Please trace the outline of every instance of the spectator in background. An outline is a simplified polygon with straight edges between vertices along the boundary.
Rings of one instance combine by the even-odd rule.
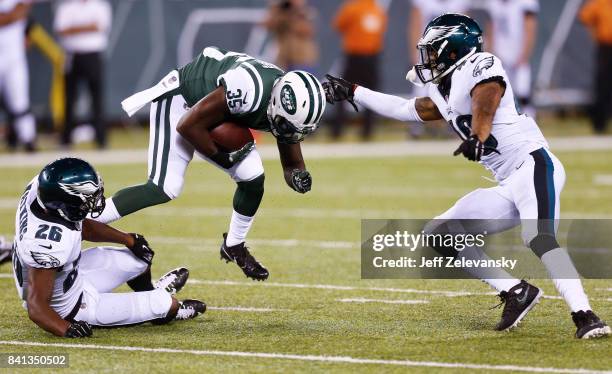
[[[435,18],[445,13],[467,13],[469,6],[469,0],[411,0],[410,18],[407,27],[407,34],[409,57],[413,65],[421,62],[416,46],[424,31],[427,24]],[[425,128],[422,124],[416,123],[410,127],[410,132],[411,136],[416,138],[423,135]],[[412,95],[416,97],[427,96],[427,88],[424,86],[420,87],[413,84],[412,89]]]
[[[538,26],[537,16],[539,9],[539,0],[488,0],[487,9],[492,21],[487,28],[487,44],[494,54],[500,58],[507,73],[519,105],[522,112],[534,118],[536,114],[531,101],[532,89],[530,60],[535,46]]]
[[[274,37],[278,46],[278,53],[276,64],[283,69],[287,71],[294,70],[304,70],[314,74],[319,56],[319,51],[315,36],[314,20],[316,17],[316,11],[307,5],[306,0],[276,0],[271,3],[268,16],[265,22],[265,26]]]
[[[335,29],[341,34],[344,57],[344,68],[343,77],[349,81],[373,89],[378,87],[379,80],[378,73],[379,57],[383,48],[384,36],[386,29],[387,19],[384,9],[374,0],[346,0],[338,11],[333,22]],[[332,137],[336,139],[341,136],[346,115],[344,105],[337,105],[337,117],[332,129]],[[373,112],[364,109],[363,118],[364,123],[361,134],[362,138],[366,140],[371,137],[373,129]]]
[[[605,133],[610,112],[610,106],[612,99],[612,0],[589,0],[583,7],[580,12],[580,19],[590,30],[597,43],[597,50],[594,88],[594,100],[591,112],[591,118],[594,129],[596,133]]]
[[[20,0],[1,0],[0,5],[0,95],[4,107],[8,113],[9,124],[7,134],[7,142],[10,149],[14,150],[19,142],[30,152],[35,151],[36,126],[35,119],[30,110],[29,83],[29,75],[25,47],[25,32],[26,20],[31,6],[30,1]]]
[[[96,134],[96,142],[99,148],[104,148],[106,144],[106,126],[104,122],[103,103],[103,74],[104,66],[103,53],[107,46],[112,19],[111,5],[105,0],[64,0],[57,6],[54,24],[54,28],[66,53],[66,108],[65,113],[66,121],[61,140],[63,146],[70,146],[72,131],[76,125],[75,114],[75,105],[77,101],[77,89],[80,82],[86,83],[89,90],[92,104],[92,121]]]

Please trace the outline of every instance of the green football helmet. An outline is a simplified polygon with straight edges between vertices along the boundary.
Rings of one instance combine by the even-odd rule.
[[[60,158],[44,167],[38,176],[38,182],[37,199],[40,205],[50,212],[72,222],[79,222],[84,220],[90,212],[93,219],[99,217],[105,206],[103,182],[94,168],[86,161],[76,158]]]
[[[420,64],[415,65],[414,70],[422,83],[432,82],[438,84],[442,78],[447,75],[468,58],[475,53],[482,52],[483,42],[482,30],[476,21],[469,17],[461,14],[448,13],[437,17],[428,24],[421,38],[416,45],[420,55]]]

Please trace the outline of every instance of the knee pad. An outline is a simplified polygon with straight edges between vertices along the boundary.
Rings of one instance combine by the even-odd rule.
[[[539,234],[529,242],[529,246],[534,253],[540,258],[546,253],[552,250],[561,247],[557,241],[555,236],[551,234]]]
[[[248,154],[246,158],[233,168],[231,170],[230,175],[234,181],[239,182],[246,182],[251,181],[264,174],[264,170],[261,158],[259,154],[256,149]]]
[[[237,188],[234,195],[233,206],[235,211],[243,215],[251,217],[254,216],[259,206],[264,193],[265,174],[262,174],[251,181],[237,182]]]

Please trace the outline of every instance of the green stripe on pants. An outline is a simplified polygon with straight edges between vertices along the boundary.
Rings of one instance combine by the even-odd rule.
[[[170,112],[172,100],[172,97],[169,97],[166,103],[164,121],[164,141],[162,157],[160,168],[160,175],[158,185],[163,188],[165,180],[167,169],[168,159],[171,140],[170,123]]]
[[[156,156],[158,151],[159,131],[160,123],[161,107],[164,100],[157,102],[156,114],[155,125],[154,142],[154,146],[152,156],[153,160],[152,161],[152,168],[149,177],[152,180],[156,174],[157,158]]]

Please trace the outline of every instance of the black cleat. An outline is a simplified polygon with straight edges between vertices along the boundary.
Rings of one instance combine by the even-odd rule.
[[[591,310],[584,311],[571,312],[572,319],[577,328],[575,336],[580,339],[587,339],[603,337],[607,336],[611,334],[611,328],[604,322],[599,319]]]
[[[198,300],[187,299],[179,302],[179,308],[176,315],[174,319],[177,320],[185,320],[192,319],[196,317],[201,314],[205,313],[206,309],[206,304]]]
[[[183,267],[181,267],[170,271],[161,277],[154,285],[156,289],[162,288],[172,295],[174,295],[180,291],[186,283],[188,279],[189,275],[189,270]]]
[[[6,262],[10,262],[12,260],[12,256],[13,248],[12,244],[5,240],[5,238],[0,236],[0,264],[2,264]]]
[[[539,301],[543,293],[539,288],[532,285],[521,279],[521,282],[507,291],[503,291],[498,295],[502,302],[498,305],[504,305],[502,316],[500,322],[496,325],[495,330],[500,331],[507,331],[517,326],[525,316]]]
[[[267,279],[269,275],[268,270],[251,255],[247,247],[245,247],[244,242],[234,246],[228,247],[226,243],[227,232],[222,235],[224,239],[220,249],[221,259],[227,262],[235,262],[242,270],[246,276],[254,280],[262,281]]]

